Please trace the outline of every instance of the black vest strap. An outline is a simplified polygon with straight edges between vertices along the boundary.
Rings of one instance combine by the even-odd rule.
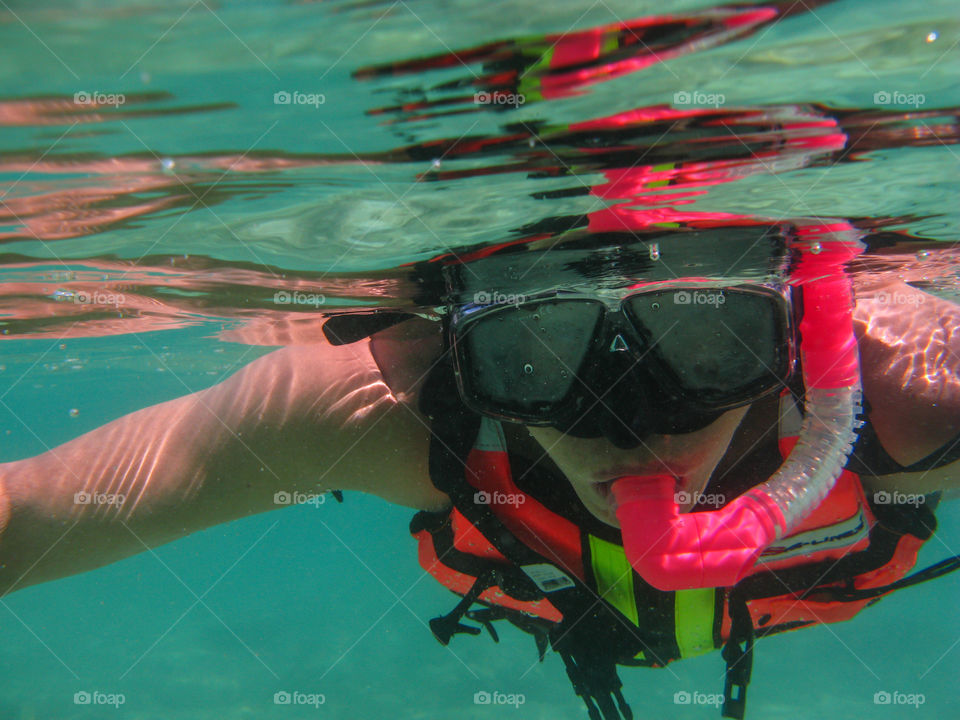
[[[622,685],[617,674],[615,664],[606,659],[581,655],[576,656],[566,650],[560,653],[575,693],[584,700],[590,720],[632,720],[633,715],[621,692]]]
[[[923,472],[945,466],[960,461],[960,435],[953,438],[941,447],[923,458],[907,466],[901,465],[891,457],[883,447],[872,426],[868,423],[861,431],[860,437],[847,464],[847,468],[861,475],[873,475],[877,476],[890,474]]]
[[[724,694],[722,717],[743,720],[746,708],[746,695],[752,671],[754,636],[753,622],[746,604],[746,600],[742,591],[735,589],[730,594],[728,604],[732,622],[730,635],[722,650],[722,656],[726,663]]]
[[[431,619],[429,625],[434,635],[441,644],[446,646],[454,634],[465,633],[473,635],[480,635],[481,629],[458,622],[477,600],[484,590],[496,584],[495,574],[490,570],[485,570],[479,575],[471,588],[454,609],[447,615]],[[495,633],[491,632],[496,642],[498,640]]]
[[[867,549],[844,557],[838,560],[828,560],[770,572],[756,573],[737,584],[737,589],[748,600],[773,597],[790,593],[798,594],[801,599],[823,591],[824,586],[849,580],[857,576],[877,569],[890,562],[903,535],[909,533],[922,540],[926,540],[936,529],[936,518],[927,506],[906,507],[870,505],[879,521],[870,531],[870,541]],[[774,633],[789,628],[772,627],[757,629],[760,636]]]
[[[605,611],[602,601],[595,599],[590,608],[583,614],[567,615],[551,631],[551,646],[563,658],[567,673],[575,692],[584,701],[591,718],[607,720],[631,720],[632,712],[622,696],[622,684],[617,672],[617,635],[624,634]]]
[[[457,571],[472,577],[488,576],[493,581],[480,589],[478,595],[488,587],[498,586],[512,598],[523,601],[533,601],[543,598],[544,594],[516,564],[506,564],[460,551],[454,545],[454,537],[448,513],[444,513],[442,520],[438,521],[438,514],[422,512],[416,515],[411,523],[410,529],[413,535],[425,528],[431,533],[436,554],[443,564]]]
[[[955,555],[938,562],[899,580],[884,586],[864,589],[828,588],[824,589],[817,594],[830,601],[851,602],[874,598],[890,592],[937,578],[960,569],[960,555]]]

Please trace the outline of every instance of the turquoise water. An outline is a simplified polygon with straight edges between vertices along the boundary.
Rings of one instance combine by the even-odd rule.
[[[773,117],[829,117],[851,109],[905,113],[849,157],[784,152],[681,204],[667,187],[645,206],[741,216],[846,218],[894,237],[898,251],[859,272],[902,277],[947,298],[960,298],[957,125],[960,19],[953,3],[836,2],[761,27],[750,35],[671,56],[572,94],[505,110],[471,103],[371,115],[374,108],[474,93],[437,89],[441,83],[482,75],[478,64],[370,80],[352,76],[359,68],[457,50],[494,40],[569,32],[663,12],[658,3],[564,1],[555,3],[253,2],[10,2],[0,7],[0,182],[5,190],[1,226],[4,342],[0,347],[0,460],[31,457],[134,410],[211,386],[280,343],[260,334],[274,322],[310,321],[310,312],[279,313],[273,292],[293,288],[324,295],[327,306],[412,302],[391,280],[390,269],[450,251],[504,242],[539,220],[592,214],[605,205],[593,194],[544,194],[604,182],[604,168],[549,144],[550,131],[639,108],[671,105],[678,91],[723,96],[723,110],[764,107]],[[453,606],[453,596],[421,573],[407,529],[410,511],[354,492],[344,502],[280,510],[217,527],[96,571],[16,592],[0,607],[0,718],[296,718],[587,717],[554,654],[539,666],[529,637],[501,627],[501,644],[460,636],[446,649],[437,644],[424,623]],[[849,622],[766,638],[757,647],[747,718],[956,717],[960,642],[958,578],[952,576],[892,595]],[[676,691],[721,692],[723,663],[717,652],[659,670],[625,669],[620,673],[636,717],[717,718],[716,708],[675,704]],[[398,152],[443,139],[503,137],[518,123],[537,128],[535,142],[483,153]],[[921,552],[920,567],[960,551],[960,524],[954,502],[939,510],[940,530]],[[660,131],[628,141],[654,147],[647,164],[677,162],[657,154],[666,141],[699,154],[692,140]],[[475,705],[474,692],[523,693],[523,707]],[[924,694],[922,707],[875,705],[877,691]],[[120,708],[75,704],[75,692],[123,693]],[[324,694],[320,707],[276,705],[278,691]],[[126,306],[75,303],[79,291],[124,294]],[[275,92],[324,95],[322,104],[275,104]],[[125,96],[120,106],[76,103],[81,93]],[[577,170],[564,175],[547,173],[554,151]],[[732,154],[742,142],[729,138],[708,147]],[[709,5],[683,1],[672,12],[691,12]]]

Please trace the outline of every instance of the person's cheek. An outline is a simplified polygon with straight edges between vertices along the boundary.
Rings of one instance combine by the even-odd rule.
[[[564,473],[573,481],[587,481],[589,476],[604,464],[610,461],[617,452],[629,456],[630,451],[619,451],[603,438],[592,439],[576,438],[568,436],[553,428],[541,427],[532,427],[528,430]]]

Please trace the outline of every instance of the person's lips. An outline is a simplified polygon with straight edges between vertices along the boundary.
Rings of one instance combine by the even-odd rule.
[[[638,477],[651,476],[655,474],[659,475],[663,473],[645,473],[632,472],[618,474],[611,479],[605,481],[594,483],[593,487],[603,502],[609,506],[612,512],[616,513],[616,503],[612,492],[613,484],[619,480],[626,477]],[[688,485],[690,484],[688,479],[682,476],[674,475],[675,485],[675,493],[682,493],[686,491]]]
[[[612,486],[615,480],[610,480],[594,484],[594,487],[603,501],[612,503]]]

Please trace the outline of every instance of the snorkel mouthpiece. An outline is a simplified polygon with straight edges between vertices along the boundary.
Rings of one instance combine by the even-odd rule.
[[[850,226],[840,222],[830,225],[809,225],[798,229],[800,260],[791,280],[802,285],[804,313],[800,327],[806,412],[798,441],[784,463],[770,479],[716,511],[680,513],[674,494],[674,480],[670,475],[634,476],[617,479],[612,488],[627,559],[642,578],[657,589],[665,591],[696,588],[733,586],[750,572],[765,549],[797,528],[833,489],[856,440],[861,400],[859,362],[853,324],[854,295],[843,265],[863,249]]]
[[[659,590],[670,590],[732,586],[745,576],[754,565],[760,553],[777,538],[776,526],[785,524],[778,507],[765,496],[756,497],[748,492],[718,511],[680,514],[675,498],[674,479],[667,475],[622,477],[611,486],[617,506],[616,514],[622,529],[624,547],[631,564],[644,580]]]

